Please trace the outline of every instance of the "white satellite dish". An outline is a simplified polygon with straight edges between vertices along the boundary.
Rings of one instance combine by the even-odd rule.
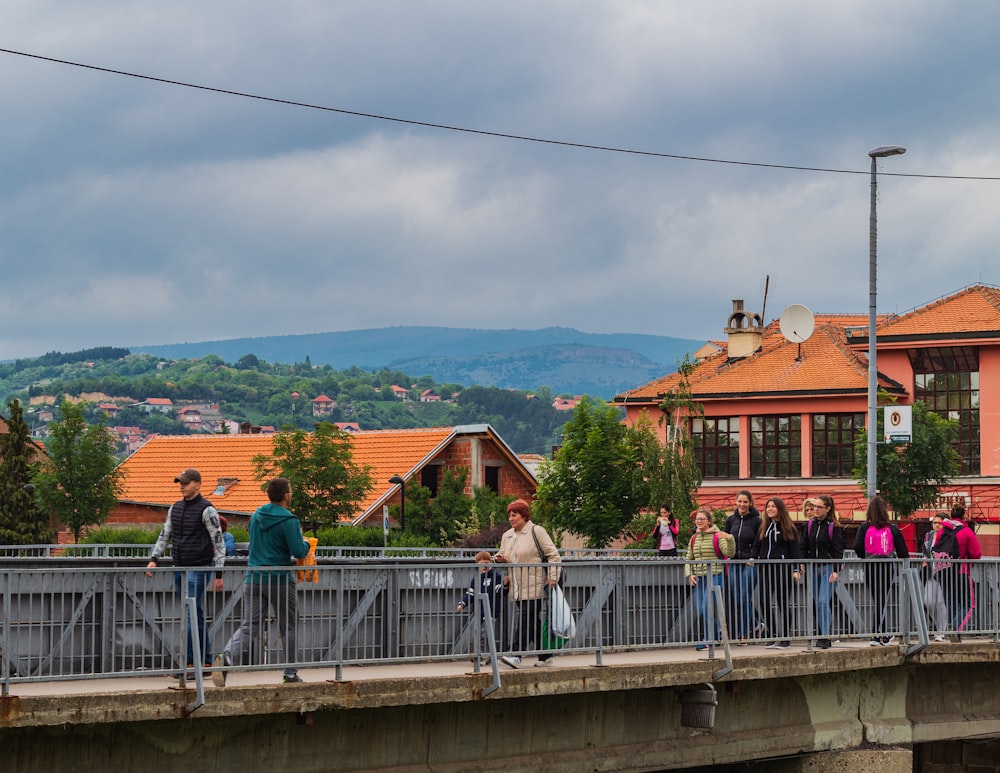
[[[798,304],[792,304],[785,308],[780,317],[780,330],[782,334],[789,342],[801,344],[811,336],[815,328],[814,314],[805,306]]]

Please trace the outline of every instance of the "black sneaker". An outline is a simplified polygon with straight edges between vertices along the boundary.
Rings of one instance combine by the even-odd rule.
[[[829,649],[832,645],[830,639],[818,639],[816,642],[816,649]]]

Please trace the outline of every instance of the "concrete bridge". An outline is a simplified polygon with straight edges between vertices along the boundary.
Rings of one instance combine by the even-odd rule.
[[[280,685],[281,665],[273,637],[257,652],[256,665],[231,672],[224,689],[170,678],[184,672],[184,607],[173,594],[170,569],[145,578],[144,562],[45,562],[26,568],[22,559],[0,566],[3,614],[0,624],[0,743],[5,769],[26,773],[69,769],[119,770],[346,771],[651,771],[712,766],[713,771],[766,760],[767,770],[921,770],[940,760],[967,765],[949,770],[995,770],[1000,736],[1000,595],[996,592],[1000,563],[980,561],[974,576],[977,604],[974,627],[958,642],[930,643],[915,571],[900,564],[898,587],[890,596],[889,629],[899,643],[874,648],[868,644],[879,600],[868,590],[865,562],[848,562],[836,593],[833,648],[813,649],[812,592],[808,584],[788,588],[794,611],[789,650],[765,649],[760,640],[728,641],[707,653],[694,650],[700,627],[683,579],[683,563],[630,559],[575,561],[566,590],[577,619],[577,635],[557,654],[555,667],[494,670],[472,667],[476,615],[456,616],[455,606],[471,574],[468,561],[411,561],[346,561],[319,567],[319,582],[300,587],[299,661],[306,684]],[[207,608],[216,647],[239,620],[240,567],[227,567],[226,593],[210,596]],[[994,767],[972,767],[978,757]]]
[[[737,648],[731,673],[714,682],[718,701],[711,727],[695,728],[683,725],[685,693],[711,683],[721,664],[685,648],[605,655],[602,667],[586,654],[558,656],[556,668],[503,670],[500,689],[484,695],[493,680],[490,672],[475,673],[458,661],[345,667],[338,681],[334,668],[303,669],[304,685],[280,685],[280,671],[234,672],[225,688],[206,688],[204,705],[191,715],[185,711],[195,690],[162,676],[92,681],[24,683],[0,701],[0,742],[6,769],[26,773],[71,769],[91,770],[348,771],[645,771],[730,765],[768,759],[768,770],[824,770],[912,771],[914,755],[926,767],[936,755],[953,760],[964,752],[1000,761],[1000,736],[1000,673],[997,644],[987,639],[932,645],[907,658],[899,645],[875,648],[859,643],[839,643],[827,651],[809,651],[799,647],[777,652],[755,645]],[[941,745],[958,738],[979,743]]]

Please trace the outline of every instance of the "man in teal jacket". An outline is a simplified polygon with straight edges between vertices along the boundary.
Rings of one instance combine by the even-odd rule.
[[[251,569],[245,577],[242,594],[242,621],[221,653],[215,659],[212,676],[215,686],[225,686],[227,673],[221,667],[233,665],[234,659],[241,663],[251,645],[259,636],[262,620],[269,607],[273,610],[283,643],[284,683],[302,682],[294,665],[296,657],[297,593],[294,572],[289,569],[253,569],[253,567],[278,567],[293,566],[296,559],[306,557],[311,545],[303,538],[301,526],[296,516],[287,509],[291,502],[292,493],[289,481],[284,478],[275,478],[268,483],[267,494],[270,502],[257,509],[250,519],[249,528],[250,539],[248,565]]]

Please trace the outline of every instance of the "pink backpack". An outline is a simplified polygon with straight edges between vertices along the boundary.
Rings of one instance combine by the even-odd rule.
[[[866,556],[871,556],[883,558],[895,558],[895,553],[893,536],[890,526],[879,528],[869,526],[865,534],[864,543],[864,549]]]

